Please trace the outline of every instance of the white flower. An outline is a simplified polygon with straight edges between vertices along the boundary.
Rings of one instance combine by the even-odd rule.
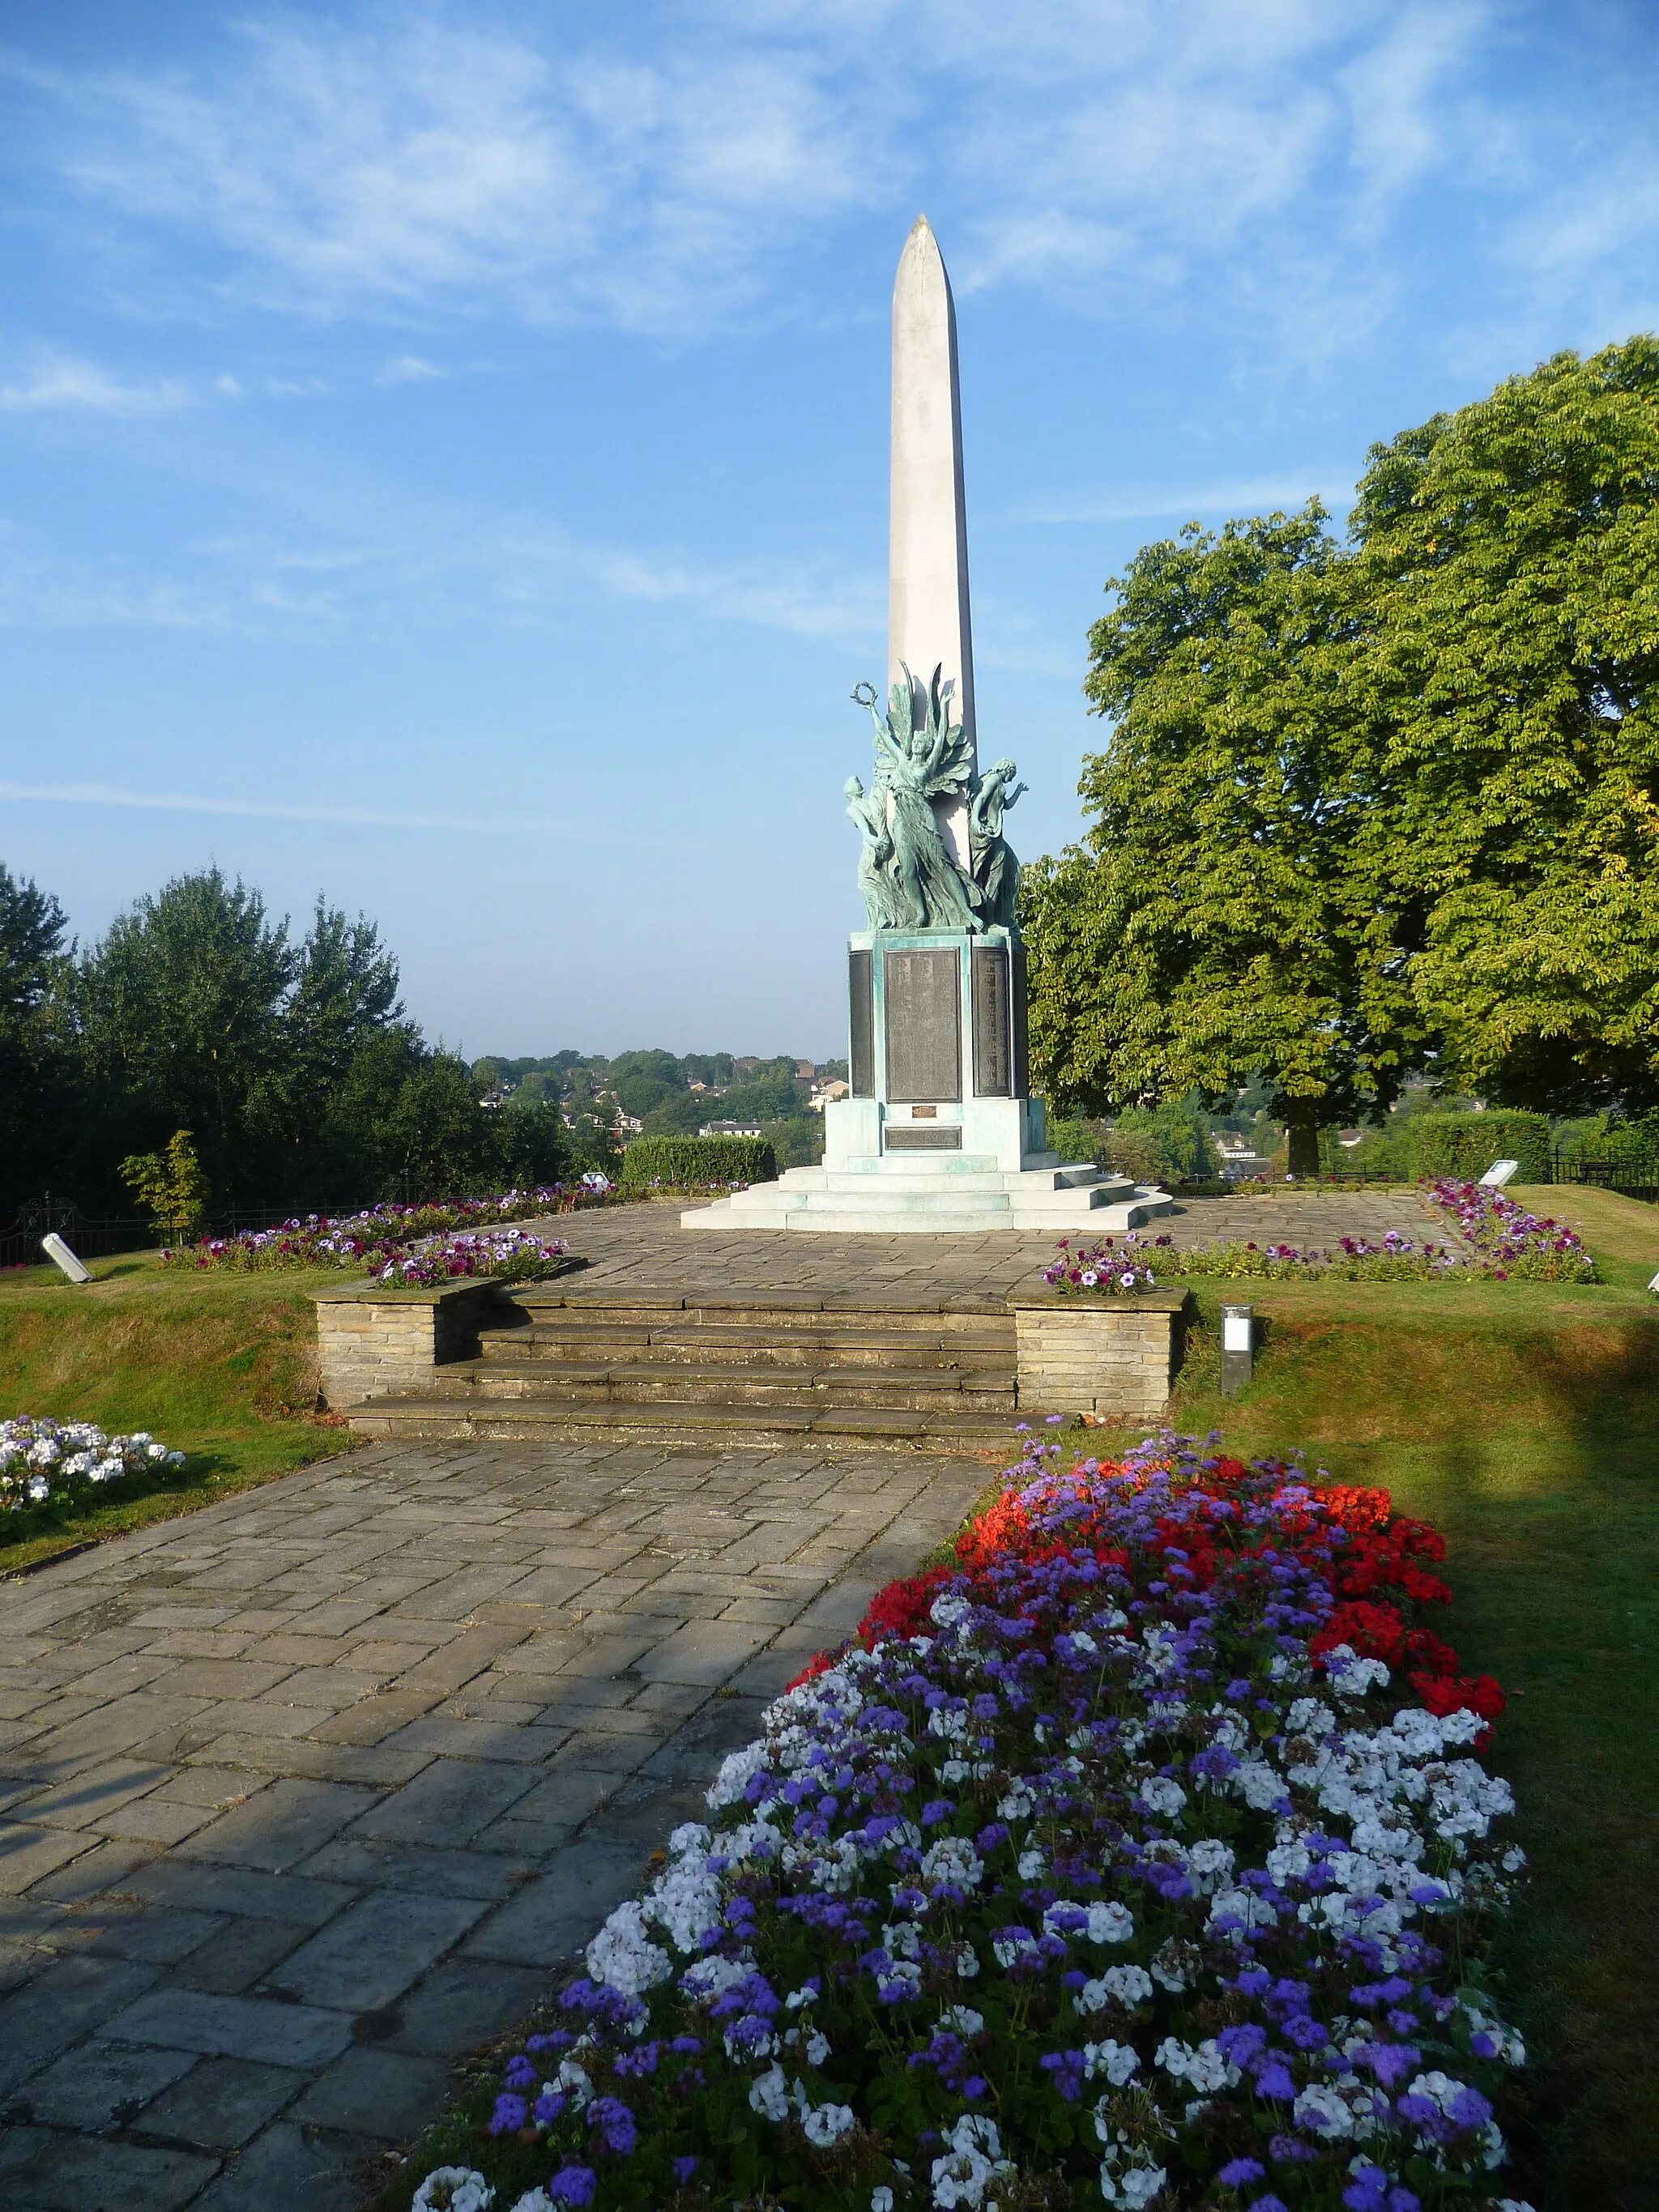
[[[922,1876],[930,1883],[950,1883],[966,1890],[977,1887],[984,1877],[984,1864],[969,1842],[964,1838],[948,1836],[941,1838],[923,1854],[921,1863]]]
[[[893,2212],[895,2198],[893,2191],[889,2185],[878,2185],[872,2191],[870,2212]]]
[[[939,2027],[941,2031],[956,2034],[965,2040],[981,2032],[985,2024],[983,2015],[968,2006],[957,2005],[946,2008],[940,2015]]]
[[[1018,1873],[1020,1880],[1024,1882],[1038,1881],[1046,1871],[1047,1856],[1039,1846],[1032,1845],[1022,1852],[1018,1862]]]
[[[857,2124],[852,2108],[843,2105],[826,2104],[817,2107],[807,2106],[801,2114],[802,2124],[810,2142],[820,2148],[830,2147]]]
[[[1084,2049],[1085,2079],[1103,2074],[1114,2087],[1122,2087],[1136,2071],[1139,2064],[1138,2055],[1131,2046],[1108,2039],[1101,2043],[1085,2043]]]
[[[822,2031],[814,2030],[809,2037],[805,2045],[805,2053],[809,2064],[820,2069],[831,2054],[832,2047],[828,2038]]]
[[[488,2212],[495,2200],[495,2192],[483,2174],[475,2170],[457,2166],[443,2166],[434,2170],[423,2179],[412,2201],[410,2212]]]
[[[1206,2096],[1237,2083],[1241,2077],[1238,2069],[1222,2054],[1213,2039],[1207,2039],[1194,2048],[1173,2037],[1166,2037],[1155,2053],[1155,2063],[1176,2079],[1186,2081]]]
[[[635,1900],[627,1900],[610,1915],[598,1936],[588,1944],[585,1956],[588,1972],[594,1981],[606,1984],[631,1997],[671,1976],[673,1964],[668,1954],[649,1942],[645,1931],[641,1905]]]
[[[945,2212],[954,2207],[978,2208],[985,2203],[988,2187],[994,2181],[1012,2174],[1013,2167],[1001,2158],[1000,2133],[994,2121],[979,2115],[963,2114],[945,2137],[950,2150],[933,2162],[933,2204]]]
[[[1297,2125],[1328,2141],[1347,2138],[1354,2133],[1354,2116],[1342,2098],[1330,2087],[1314,2082],[1299,2093],[1292,2106],[1292,2116]]]
[[[780,2123],[787,2117],[789,2109],[787,2085],[781,2066],[775,2063],[750,2085],[748,2101],[754,2111],[775,2123]]]
[[[556,2093],[562,2092],[568,2095],[578,2112],[583,2110],[591,2100],[593,2094],[591,2081],[586,2071],[574,2058],[567,2057],[562,2062],[550,2084],[544,2086]]]
[[[538,2186],[522,2195],[511,2208],[511,2212],[556,2212],[556,2209],[545,2189]]]
[[[1159,1816],[1172,1817],[1180,1813],[1187,1802],[1187,1794],[1181,1785],[1171,1778],[1152,1776],[1141,1784],[1136,1793],[1138,1800],[1150,1812]]]
[[[1101,1977],[1090,1980],[1076,1991],[1074,2001],[1079,2010],[1085,2013],[1098,2012],[1112,2002],[1131,2009],[1148,2001],[1153,1995],[1153,1981],[1146,1970],[1137,1966],[1112,1967]]]

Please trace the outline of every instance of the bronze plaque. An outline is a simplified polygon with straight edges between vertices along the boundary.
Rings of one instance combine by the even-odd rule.
[[[890,950],[884,952],[884,1030],[886,1054],[886,1097],[890,1102],[957,1101],[962,1097],[960,956],[956,946],[934,949]]]
[[[875,1097],[873,1017],[872,954],[867,950],[852,950],[849,954],[850,1051],[849,1059],[850,1094],[854,1097],[867,1098]]]
[[[972,952],[974,1058],[975,1095],[978,1097],[1008,1097],[1012,1090],[1012,1044],[1008,948],[1004,944],[976,945]]]
[[[884,1130],[884,1147],[888,1152],[908,1151],[961,1150],[963,1132],[959,1125],[940,1125],[920,1127],[902,1124],[889,1124]]]

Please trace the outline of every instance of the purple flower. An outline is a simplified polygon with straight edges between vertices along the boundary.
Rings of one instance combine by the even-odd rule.
[[[688,2183],[697,2170],[699,2160],[696,2156],[685,2155],[673,2157],[671,2163],[677,2182],[683,2186]]]
[[[489,2135],[495,2136],[519,2130],[526,2125],[529,2116],[528,2107],[523,2096],[508,2093],[498,2095],[489,2126]]]
[[[1218,2172],[1216,2179],[1223,2184],[1236,2187],[1266,2178],[1267,2169],[1260,2161],[1248,2157],[1239,2157],[1231,2161]]]
[[[593,2100],[586,2110],[589,2127],[598,2130],[606,2147],[619,2156],[630,2156],[635,2150],[637,2131],[635,2119],[631,2109],[617,2098],[601,2097]]]
[[[547,2184],[547,2193],[555,2203],[585,2207],[591,2203],[595,2192],[597,2178],[592,2169],[579,2164],[565,2165]]]

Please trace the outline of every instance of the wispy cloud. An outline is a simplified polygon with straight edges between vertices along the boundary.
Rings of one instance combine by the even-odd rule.
[[[420,356],[407,355],[388,361],[376,374],[375,381],[383,386],[444,379],[447,372]]]
[[[1085,495],[1033,505],[1020,519],[1033,522],[1084,524],[1177,516],[1199,520],[1239,517],[1273,511],[1295,511],[1316,496],[1332,512],[1345,511],[1352,503],[1355,474],[1338,467],[1323,465],[1302,473],[1226,482],[1183,490],[1151,488],[1097,496]]]
[[[457,834],[496,836],[527,834],[584,843],[593,842],[633,846],[665,847],[668,841],[617,830],[611,825],[509,812],[490,817],[443,812],[411,812],[349,806],[304,805],[179,793],[145,793],[100,784],[36,785],[0,781],[0,801],[44,803]]]
[[[828,228],[872,210],[910,214],[919,197],[953,220],[962,291],[1021,282],[1097,306],[1102,278],[1166,291],[1199,269],[1231,285],[1240,240],[1306,262],[1309,242],[1364,244],[1407,192],[1476,158],[1483,122],[1456,84],[1503,0],[1363,0],[1335,11],[1323,0],[826,0],[811,10],[789,0],[664,0],[647,41],[621,18],[570,31],[491,21],[489,9],[365,8],[354,21],[276,14],[232,26],[239,52],[215,64],[32,79],[58,110],[60,173],[118,218],[143,225],[164,256],[171,241],[209,241],[221,254],[211,283],[222,293],[313,315],[399,317],[495,306],[532,319],[596,319],[647,332],[704,329],[752,302],[792,249],[817,250]]]
[[[0,384],[0,410],[23,414],[62,410],[128,417],[173,412],[193,404],[190,386],[173,379],[146,383],[127,382],[94,363],[72,356],[49,351],[40,353],[22,377]]]

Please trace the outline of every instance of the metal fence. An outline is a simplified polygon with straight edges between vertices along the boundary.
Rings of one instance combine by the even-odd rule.
[[[1617,1156],[1556,1152],[1553,1179],[1559,1184],[1585,1185],[1608,1189],[1650,1203],[1659,1203],[1659,1153],[1632,1150]]]
[[[22,1206],[10,1228],[0,1231],[0,1269],[42,1263],[41,1238],[51,1232],[58,1235],[82,1258],[103,1257],[115,1253],[157,1247],[162,1241],[148,1221],[134,1218],[82,1214],[74,1200],[55,1199],[50,1194]]]

